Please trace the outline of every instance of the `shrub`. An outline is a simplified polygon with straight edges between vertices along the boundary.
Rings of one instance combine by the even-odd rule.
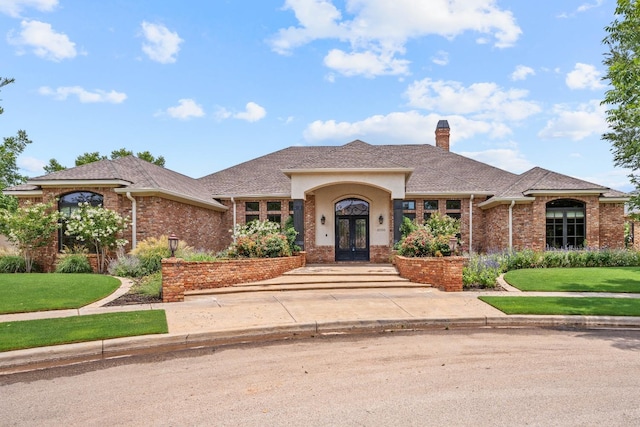
[[[155,297],[160,297],[162,288],[162,277],[160,272],[145,276],[136,281],[132,288],[131,292],[133,293]]]
[[[159,237],[151,237],[138,242],[136,248],[129,252],[130,254],[138,258],[141,268],[146,272],[143,274],[148,274],[160,271],[161,269],[161,260],[164,258],[169,258],[171,254],[168,244],[168,237],[164,235]],[[181,257],[183,252],[186,252],[193,249],[187,246],[185,242],[181,241],[180,240],[176,256]]]
[[[79,253],[73,253],[69,254],[65,254],[60,257],[57,262],[55,268],[55,273],[93,273],[93,270],[90,264],[89,260],[85,254]]]
[[[237,224],[233,231],[235,240],[227,250],[227,256],[232,257],[278,257],[291,256],[292,252],[296,247],[293,242],[297,233],[293,230],[288,232],[288,234],[282,233],[278,224],[267,221],[253,221],[243,226]]]
[[[475,255],[470,258],[468,263],[463,269],[463,287],[469,287],[473,285],[479,285],[486,288],[491,288],[495,287],[497,278],[503,271],[497,256],[485,255]]]
[[[120,277],[141,277],[148,274],[145,268],[141,264],[140,260],[136,256],[128,255],[120,255],[109,263],[108,270],[109,274]]]
[[[181,257],[186,261],[213,261],[218,260],[219,256],[210,252],[202,251],[183,251]]]
[[[0,273],[22,273],[26,272],[26,265],[25,260],[22,256],[16,255],[6,255],[4,256],[0,256]]]

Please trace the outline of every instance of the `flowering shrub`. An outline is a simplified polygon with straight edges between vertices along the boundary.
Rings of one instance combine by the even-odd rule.
[[[124,246],[128,241],[118,238],[128,225],[128,219],[121,216],[116,212],[99,206],[92,206],[88,203],[78,203],[78,209],[74,210],[66,219],[66,225],[65,234],[74,237],[80,242],[93,244],[95,248],[98,261],[98,269],[100,273],[105,272],[107,250]]]
[[[33,265],[33,257],[34,253],[37,248],[47,246],[53,239],[55,235],[54,233],[59,227],[60,213],[54,208],[53,203],[39,203],[33,204],[27,201],[24,207],[19,207],[14,211],[10,211],[6,209],[0,210],[0,229],[10,242],[14,243],[20,251],[24,259],[26,272],[31,272]]]
[[[409,219],[405,217],[401,226],[402,239],[396,246],[400,255],[410,257],[445,256],[451,255],[452,250],[450,246],[450,240],[455,237],[459,230],[459,220],[438,213],[434,213],[431,218],[422,225],[417,225]]]
[[[233,230],[234,241],[227,251],[228,257],[278,257],[291,256],[293,241],[295,238],[295,230],[291,231],[282,232],[279,225],[273,222],[267,221],[253,221],[245,225],[236,225]]]

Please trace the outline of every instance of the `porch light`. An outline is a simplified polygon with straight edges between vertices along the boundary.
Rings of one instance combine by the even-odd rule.
[[[173,233],[171,233],[171,234],[168,238],[169,249],[170,249],[172,258],[175,257],[175,251],[177,250],[179,241],[178,237]]]
[[[320,221],[322,225],[324,225],[326,221],[326,220],[324,213],[321,217]]]
[[[382,225],[384,221],[383,215],[381,213],[378,219],[380,225]]]

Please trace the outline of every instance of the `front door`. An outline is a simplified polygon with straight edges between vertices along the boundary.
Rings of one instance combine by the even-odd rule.
[[[336,238],[335,251],[336,257],[336,261],[369,261],[369,226],[368,203],[358,199],[347,199],[336,204],[336,214],[335,218],[336,230],[335,234]]]

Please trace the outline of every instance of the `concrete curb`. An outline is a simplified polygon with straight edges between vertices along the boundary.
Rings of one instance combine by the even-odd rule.
[[[376,334],[400,331],[444,330],[456,328],[540,328],[567,327],[583,329],[606,328],[640,328],[640,317],[578,316],[509,316],[507,317],[495,317],[396,319],[318,322],[301,324],[208,331],[189,333],[140,336],[12,351],[0,353],[0,375],[39,370],[48,368],[144,354],[252,343],[263,343],[337,335],[347,335]]]

